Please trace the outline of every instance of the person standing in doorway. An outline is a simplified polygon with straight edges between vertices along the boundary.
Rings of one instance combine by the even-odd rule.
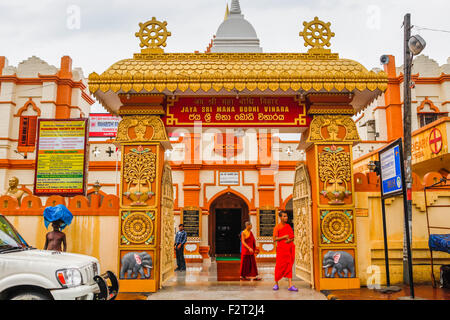
[[[252,225],[248,220],[245,224],[245,229],[241,233],[241,255],[240,278],[242,280],[261,280],[257,277],[258,273],[255,255],[256,255],[256,241],[252,232],[251,233]]]
[[[179,230],[176,234],[175,241],[175,247],[176,253],[177,267],[174,271],[185,271],[186,267],[184,255],[184,246],[187,240],[187,234],[185,230],[184,231],[184,226],[185,225],[181,224],[179,226]]]
[[[274,228],[273,237],[274,241],[276,244],[276,255],[275,278],[275,283],[273,290],[279,290],[279,281],[283,278],[288,278],[289,284],[288,290],[297,292],[298,290],[292,283],[292,271],[295,258],[295,254],[294,235],[293,231],[291,227],[288,223],[288,213],[281,211],[279,214],[280,219],[280,223]]]

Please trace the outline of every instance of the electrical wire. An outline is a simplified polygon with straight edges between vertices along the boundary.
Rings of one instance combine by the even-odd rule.
[[[416,28],[420,31],[422,30],[429,31],[437,32],[450,33],[450,30],[436,29],[429,28],[417,26],[413,26]]]
[[[29,91],[38,89],[38,88],[42,88],[52,86],[56,84],[53,82],[46,84],[41,84],[43,85],[37,88],[36,87],[26,89],[22,89],[21,88],[20,93]],[[2,93],[0,89],[0,94],[7,96],[11,95],[15,92],[13,91],[8,92],[4,92]],[[11,81],[6,81],[3,83],[8,83]],[[0,78],[0,86],[2,82]],[[17,93],[17,90],[16,91]]]
[[[24,92],[38,89],[35,86],[34,88],[24,89],[20,90],[20,92]],[[55,83],[51,82],[53,83],[45,84],[44,84],[41,86],[42,88],[47,87],[53,85],[55,85]],[[10,91],[12,92],[8,92],[7,95],[9,95],[13,94],[14,91]],[[9,83],[12,81],[6,81],[3,83]],[[1,80],[0,78],[0,82],[1,84]]]

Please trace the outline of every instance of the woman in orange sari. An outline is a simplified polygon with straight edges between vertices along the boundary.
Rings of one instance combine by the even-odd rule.
[[[240,276],[241,280],[261,280],[257,277],[258,273],[255,256],[256,252],[256,241],[251,231],[252,227],[251,223],[247,221],[245,224],[246,229],[241,233],[241,259]]]
[[[279,282],[283,277],[288,278],[289,284],[288,290],[297,292],[298,290],[292,283],[292,272],[293,266],[295,259],[295,254],[294,235],[293,231],[291,227],[288,223],[288,216],[286,212],[280,212],[279,215],[281,222],[274,228],[273,237],[274,241],[276,244],[276,255],[275,278],[275,283],[273,290],[279,290]]]

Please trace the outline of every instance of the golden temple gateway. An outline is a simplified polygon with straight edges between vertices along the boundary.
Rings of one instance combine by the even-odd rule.
[[[315,17],[303,23],[299,20],[296,40],[305,52],[287,53],[264,52],[254,28],[244,17],[238,0],[233,0],[231,7],[205,52],[183,53],[165,52],[166,43],[171,40],[170,23],[152,17],[129,30],[130,37],[136,37],[136,53],[84,78],[67,55],[56,68],[34,56],[15,67],[9,66],[4,56],[0,58],[0,103],[5,105],[0,144],[5,155],[0,161],[0,175],[7,189],[9,179],[16,184],[0,198],[2,211],[34,247],[42,247],[46,230],[40,221],[44,207],[65,204],[74,215],[73,224],[67,229],[68,251],[96,256],[104,269],[115,271],[119,276],[120,292],[157,292],[175,275],[174,238],[179,224],[184,223],[188,238],[183,252],[188,264],[217,264],[222,277],[236,276],[236,263],[220,263],[221,259],[238,257],[240,253],[239,235],[248,221],[252,223],[257,249],[256,262],[273,265],[277,253],[273,238],[274,227],[280,222],[279,211],[287,212],[295,237],[295,275],[316,290],[351,289],[386,283],[380,187],[379,178],[369,170],[368,162],[378,160],[378,151],[402,136],[402,102],[400,84],[405,80],[392,55],[383,69],[369,69],[354,60],[342,58],[333,49],[332,24]],[[440,226],[448,222],[447,211],[430,207],[443,205],[450,200],[449,189],[423,191],[425,187],[449,177],[450,90],[450,62],[441,66],[425,55],[414,59],[413,117],[413,240],[414,276],[417,282],[430,282],[431,269],[438,276],[437,264],[449,264],[449,258],[443,253],[435,253],[435,269],[430,265],[427,219]],[[32,192],[36,154],[36,124],[39,118],[72,119],[87,118],[96,99],[108,113],[90,115],[91,120],[102,118],[108,138],[93,136],[89,138],[86,194],[69,197],[62,195],[38,196]],[[387,238],[389,244],[391,279],[392,284],[403,282],[403,220],[402,197],[386,199]],[[124,267],[124,258],[142,256],[153,265],[142,275],[131,276]],[[345,261],[345,266],[338,270],[330,261]]]
[[[164,195],[157,191],[170,189],[160,177],[171,168],[163,165],[164,153],[171,148],[168,138],[176,127],[195,127],[200,121],[208,125],[240,127],[243,123],[235,120],[245,119],[248,125],[257,119],[255,125],[261,128],[278,124],[263,119],[276,119],[290,126],[292,132],[304,132],[301,147],[306,149],[308,170],[298,169],[294,190],[298,188],[310,198],[310,203],[293,199],[293,218],[298,236],[297,270],[299,275],[317,289],[360,287],[359,278],[330,278],[327,272],[321,271],[322,260],[334,250],[340,250],[351,259],[357,260],[356,236],[354,223],[355,207],[351,149],[359,137],[351,116],[363,109],[387,89],[387,76],[385,72],[369,71],[359,63],[348,59],[341,59],[328,48],[333,35],[329,24],[317,19],[305,23],[301,35],[310,48],[307,53],[262,53],[251,26],[239,31],[248,34],[245,47],[239,44],[234,26],[245,21],[235,1],[231,12],[219,29],[211,49],[204,53],[164,53],[163,48],[169,35],[166,22],[160,22],[155,18],[141,24],[136,36],[141,40],[141,51],[132,58],[116,62],[102,74],[92,73],[89,77],[89,89],[110,113],[122,116],[116,141],[122,148],[121,218],[123,227],[119,231],[119,266],[121,257],[136,250],[150,254],[158,263],[153,279],[139,280],[121,279],[121,288],[126,291],[155,291],[169,277],[173,269],[166,251],[171,252],[171,240],[164,235],[165,223],[173,223],[173,204],[164,206],[162,200]],[[229,182],[218,182],[227,186],[225,195],[220,191],[209,200],[211,207],[201,199],[201,167],[189,160],[197,158],[195,143],[189,157],[181,166],[184,170],[184,208],[180,213],[183,221],[186,212],[198,212],[197,221],[203,220],[202,216],[208,215],[208,241],[194,226],[188,246],[192,252],[200,253],[200,244],[207,242],[209,248],[208,257],[232,254],[234,249],[222,247],[220,240],[233,242],[232,238],[218,240],[217,235],[223,209],[240,207],[240,214],[235,214],[238,225],[244,223],[253,214],[262,220],[261,210],[267,210],[276,216],[274,193],[276,184],[272,157],[259,154],[257,161],[256,171],[259,181],[259,205],[242,203],[237,193],[233,193]],[[263,244],[272,242],[263,230],[259,228],[260,241],[267,257],[274,253],[275,247]],[[242,99],[261,97],[273,98],[274,105],[245,104]],[[147,241],[133,240],[132,233],[146,234]],[[269,117],[253,116],[253,110],[273,114]],[[281,103],[281,99],[293,99],[292,109]],[[260,152],[265,140],[272,138],[259,134]],[[296,216],[305,210],[309,211],[307,221]],[[224,142],[224,148],[238,149],[235,143]],[[313,251],[301,247],[312,239]],[[181,118],[186,111],[193,114],[183,122]],[[299,119],[291,123],[286,120],[293,115]],[[337,162],[337,166],[329,167],[329,161]],[[130,229],[132,225],[148,232]],[[310,184],[298,185],[311,179]]]

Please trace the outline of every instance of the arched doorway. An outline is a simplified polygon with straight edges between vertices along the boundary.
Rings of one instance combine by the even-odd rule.
[[[244,227],[245,221],[249,220],[249,210],[247,204],[242,198],[231,192],[227,192],[215,199],[210,206],[209,225],[209,233],[210,255],[211,257],[218,256],[236,256],[240,254],[240,240],[239,236]]]

